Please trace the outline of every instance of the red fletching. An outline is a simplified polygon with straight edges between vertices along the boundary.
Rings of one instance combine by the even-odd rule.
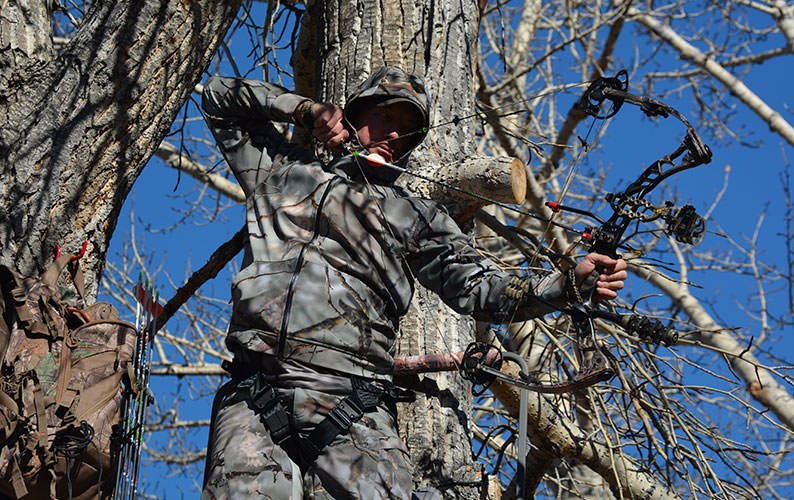
[[[77,255],[73,255],[70,259],[70,261],[74,261],[78,260],[83,257],[86,251],[87,247],[87,240],[82,243],[81,251]],[[59,259],[62,253],[61,246],[57,245],[55,247],[55,260]]]
[[[552,211],[556,213],[560,212],[559,204],[556,202],[550,202],[552,201],[544,203],[552,210]]]
[[[162,306],[154,300],[152,295],[146,293],[144,288],[142,284],[138,283],[136,290],[136,298],[143,307],[145,311],[153,314],[154,316],[159,317],[163,310]]]
[[[386,162],[380,156],[376,155],[365,155],[363,156],[369,165],[373,166],[383,166]]]
[[[74,261],[75,261],[79,259],[84,256],[85,253],[87,248],[87,240],[83,242],[80,253],[74,256],[69,260]]]

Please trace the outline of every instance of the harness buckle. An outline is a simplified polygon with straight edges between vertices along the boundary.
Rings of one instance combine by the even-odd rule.
[[[362,408],[352,398],[348,397],[343,399],[329,411],[326,418],[332,422],[341,432],[346,432],[352,425],[356,421],[360,419],[364,412]]]
[[[247,391],[251,404],[255,412],[259,414],[261,421],[270,432],[271,437],[276,444],[280,445],[292,436],[289,416],[282,402],[282,398],[277,393],[275,389],[265,380],[263,375],[259,372],[240,382],[238,386],[240,390]]]

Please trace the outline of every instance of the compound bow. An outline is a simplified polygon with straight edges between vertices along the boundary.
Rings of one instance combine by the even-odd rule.
[[[681,143],[675,150],[655,161],[620,193],[609,193],[604,197],[614,212],[607,221],[590,212],[552,202],[545,203],[554,212],[568,211],[589,217],[600,224],[579,233],[591,251],[618,259],[618,248],[625,248],[624,234],[633,222],[649,222],[661,219],[666,225],[664,231],[679,242],[696,245],[702,241],[705,231],[705,221],[690,204],[676,209],[670,201],[656,207],[644,198],[664,180],[675,174],[710,162],[713,154],[686,118],[671,106],[656,100],[628,93],[628,73],[623,69],[616,76],[599,78],[591,83],[577,103],[576,108],[596,119],[608,119],[619,111],[624,102],[636,105],[649,117],[675,117],[686,126],[686,133]],[[574,286],[576,297],[567,307],[557,309],[569,315],[576,330],[575,352],[581,369],[571,381],[555,384],[540,384],[506,375],[485,363],[487,348],[470,346],[463,357],[462,368],[468,372],[467,377],[475,383],[487,383],[495,378],[532,391],[546,393],[572,392],[609,379],[615,374],[597,341],[593,320],[597,318],[617,324],[645,341],[670,346],[678,342],[678,332],[654,318],[635,314],[620,314],[600,308],[593,300],[594,284],[601,271],[597,269],[582,288],[591,290],[584,298]],[[515,282],[508,293],[516,299],[528,291],[528,284]],[[601,109],[606,100],[612,103],[612,109],[602,114]]]

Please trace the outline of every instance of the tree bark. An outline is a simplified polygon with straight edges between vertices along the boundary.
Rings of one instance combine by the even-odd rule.
[[[491,204],[489,200],[511,204],[522,204],[526,196],[527,176],[524,164],[518,158],[506,157],[473,156],[441,167],[430,164],[414,165],[413,171],[420,175],[440,181],[473,194],[467,194],[455,189],[407,175],[401,176],[397,183],[418,195],[441,202],[448,207],[452,216],[462,225],[467,225],[478,210]]]
[[[95,295],[108,244],[122,205],[136,178],[160,143],[193,87],[207,66],[239,7],[240,1],[207,0],[188,2],[169,0],[95,2],[86,13],[73,37],[56,57],[51,48],[51,13],[41,10],[45,2],[10,0],[0,19],[0,195],[0,204],[4,209],[0,224],[0,261],[26,274],[34,273],[52,257],[52,247],[60,245],[70,252],[88,240],[88,253],[82,261],[89,296]]]

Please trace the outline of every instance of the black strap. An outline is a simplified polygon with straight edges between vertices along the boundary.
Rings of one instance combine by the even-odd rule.
[[[12,291],[18,287],[18,282],[12,271],[4,265],[0,265],[0,364],[2,364],[6,353],[12,330],[12,326],[15,320],[16,304],[12,295]]]
[[[293,435],[289,419],[289,415],[281,399],[275,390],[265,379],[260,371],[239,383],[238,387],[242,392],[247,392],[253,410],[259,415],[260,419],[269,432],[274,443],[287,450],[286,442]]]
[[[351,426],[362,418],[364,414],[373,410],[383,401],[385,397],[395,395],[394,386],[387,382],[371,382],[359,377],[351,377],[353,393],[339,401],[335,407],[331,409],[324,420],[318,424],[306,440],[301,441],[300,446],[303,458],[308,463],[314,462],[320,454],[338,435],[348,433]]]
[[[365,413],[373,411],[388,396],[396,401],[412,401],[416,398],[412,391],[402,391],[389,382],[374,382],[358,377],[351,377],[353,392],[338,403],[305,439],[298,439],[290,422],[290,415],[282,399],[260,371],[237,383],[238,390],[249,398],[249,403],[271,435],[273,442],[285,450],[292,460],[298,464],[302,470],[315,461],[325,448],[338,436],[349,432],[350,427],[362,418]]]

